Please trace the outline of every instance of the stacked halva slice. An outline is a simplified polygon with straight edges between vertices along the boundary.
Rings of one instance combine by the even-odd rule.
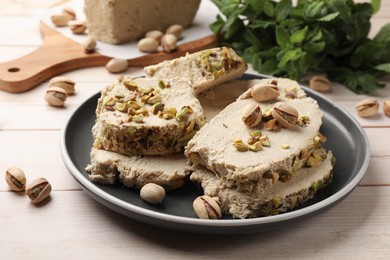
[[[243,74],[247,66],[243,60],[231,48],[217,48],[187,55],[181,58],[153,66],[154,77],[144,78],[125,77],[108,86],[101,92],[96,111],[97,118],[93,130],[94,143],[91,155],[91,162],[87,167],[91,180],[104,184],[113,184],[118,178],[125,186],[140,188],[147,183],[152,182],[160,185],[168,190],[182,186],[188,173],[186,169],[186,161],[183,151],[186,144],[205,123],[202,107],[196,97],[195,92],[207,85],[208,87],[228,80]],[[166,66],[176,71],[181,71],[181,68],[189,68],[195,59],[198,64],[192,68],[192,75],[187,75],[192,81],[185,78],[169,75],[164,76],[159,71]],[[199,72],[204,73],[204,77],[197,82],[193,81]]]
[[[204,190],[205,194],[215,199],[220,205],[223,212],[237,218],[255,217],[280,213],[293,208],[312,198],[318,189],[329,183],[332,178],[333,157],[331,152],[326,152],[320,145],[327,139],[319,133],[322,122],[322,114],[315,100],[307,96],[296,82],[288,79],[266,79],[254,81],[256,85],[229,105],[218,114],[195,135],[188,143],[185,153],[192,167],[191,180],[200,184]],[[272,115],[273,105],[282,103],[296,109],[298,115],[296,123],[287,128],[281,125]],[[264,102],[257,102],[250,94],[254,87],[269,86],[279,90],[280,94],[276,99]],[[262,116],[261,121],[254,127],[249,127],[243,123],[242,118],[245,108],[250,105],[257,105],[261,108]],[[228,87],[233,84],[231,82],[217,87],[226,92]],[[257,146],[253,145],[258,142]]]

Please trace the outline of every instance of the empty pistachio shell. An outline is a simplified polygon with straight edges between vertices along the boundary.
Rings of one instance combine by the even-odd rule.
[[[5,176],[6,181],[10,188],[15,191],[22,191],[25,189],[26,179],[24,172],[20,168],[16,167],[11,167],[6,171]]]
[[[146,201],[152,204],[158,204],[162,203],[162,202],[165,197],[165,190],[162,186],[152,183],[148,183],[141,188],[140,193],[141,198]]]
[[[154,31],[150,31],[145,34],[145,38],[154,38],[158,43],[160,42],[163,35],[164,35],[163,32],[162,32],[158,30],[152,30]]]
[[[54,25],[58,27],[62,27],[67,26],[70,19],[68,15],[62,14],[51,15],[51,20]]]
[[[359,116],[364,117],[368,117],[375,116],[378,112],[379,108],[379,104],[377,100],[376,99],[368,98],[358,102],[358,104],[356,106],[356,110]]]
[[[26,189],[26,194],[34,204],[38,203],[46,199],[50,194],[52,187],[51,189],[51,184],[44,178],[38,178],[31,182],[31,183]]]
[[[253,127],[257,126],[260,122],[262,118],[262,112],[260,106],[255,103],[250,103],[246,108],[242,116],[242,121],[249,127]]]
[[[222,213],[220,208],[216,201],[212,198],[206,195],[204,195],[196,198],[193,203],[193,208],[198,218],[205,219],[217,219],[221,218]]]
[[[176,48],[177,41],[177,37],[175,35],[171,34],[166,34],[162,37],[161,41],[161,45],[164,51],[168,53],[169,53],[175,50]]]
[[[72,20],[74,20],[76,17],[76,13],[74,9],[70,7],[64,7],[62,11],[62,14],[66,15]]]
[[[315,75],[310,79],[309,84],[312,89],[316,91],[323,92],[328,92],[330,89],[331,84],[329,80],[324,76],[320,75]]]
[[[158,41],[154,38],[142,38],[138,43],[138,49],[142,52],[150,53],[158,51],[157,50],[159,45]]]
[[[287,128],[293,127],[297,122],[299,116],[297,110],[290,105],[286,103],[282,102],[279,102],[275,103],[273,108],[272,111],[272,115],[274,118],[276,120],[283,126]]]
[[[66,101],[67,95],[66,91],[62,88],[53,86],[54,87],[49,87],[46,91],[44,98],[47,102],[50,105],[59,107],[64,105],[65,101]]]
[[[69,27],[74,34],[82,34],[86,31],[87,27],[86,22],[82,21],[71,21],[68,23]]]
[[[257,84],[253,86],[251,92],[253,98],[258,102],[265,102],[273,100],[277,98],[280,94],[278,89],[275,85],[271,84]]]
[[[52,78],[49,82],[49,87],[59,87],[65,90],[68,96],[74,94],[75,90],[75,82],[72,80],[68,78],[61,76],[60,76]]]
[[[184,30],[183,26],[178,24],[174,24],[167,28],[166,32],[164,33],[168,34],[172,34],[175,35],[177,39],[180,39]]]
[[[113,58],[107,63],[105,67],[109,72],[114,73],[118,73],[122,72],[126,70],[128,66],[128,61],[123,59],[115,58]]]
[[[385,100],[383,103],[383,110],[385,114],[385,115],[390,117],[390,100]]]

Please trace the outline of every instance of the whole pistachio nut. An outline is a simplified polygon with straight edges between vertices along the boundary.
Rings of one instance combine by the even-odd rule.
[[[171,34],[166,34],[162,37],[161,41],[161,45],[164,51],[168,53],[169,53],[175,50],[177,46],[176,47],[177,41],[177,37],[175,35]]]
[[[165,197],[165,190],[162,186],[152,183],[148,183],[141,188],[140,193],[140,197],[144,200],[152,204],[161,204],[163,200]]]
[[[255,103],[248,104],[242,116],[242,120],[246,126],[247,125],[249,127],[254,127],[258,125],[261,121],[262,117],[262,113],[261,109],[259,105]]]
[[[85,32],[87,28],[86,22],[82,21],[70,21],[68,24],[71,31],[75,34],[81,34],[85,33]]]
[[[372,98],[367,98],[357,103],[356,108],[356,110],[359,116],[364,117],[368,117],[375,116],[378,112],[379,108],[379,104],[377,100]]]
[[[66,91],[62,88],[53,86],[54,87],[49,87],[46,91],[44,98],[49,105],[58,107],[63,106],[66,100],[67,96],[67,95]]]
[[[385,115],[389,117],[390,117],[390,100],[386,100],[384,101],[383,102],[383,110]]]
[[[178,24],[174,24],[167,28],[165,34],[171,34],[175,35],[177,39],[180,39],[184,30],[183,26]]]
[[[273,84],[257,84],[252,87],[251,94],[255,101],[256,100],[258,102],[265,102],[273,100],[277,98],[280,94],[278,88]]]
[[[71,7],[67,6],[68,7],[64,7],[62,11],[62,14],[69,16],[69,17],[71,20],[75,20],[76,18],[76,14],[75,10]]]
[[[6,171],[5,176],[6,181],[10,188],[15,191],[23,191],[25,188],[26,182],[26,178],[24,173],[23,170],[17,167],[11,167]]]
[[[66,77],[60,76],[52,78],[49,82],[49,87],[59,87],[65,90],[68,96],[74,94],[75,90],[75,82],[72,80]]]
[[[109,72],[114,73],[118,73],[122,72],[126,70],[128,66],[128,61],[124,59],[114,58],[107,63],[105,67]]]
[[[193,208],[198,218],[205,219],[217,219],[221,218],[222,213],[220,208],[216,201],[212,198],[206,195],[204,195],[196,198],[193,203]]]
[[[287,128],[293,127],[297,122],[299,115],[298,116],[298,111],[290,105],[286,103],[282,102],[278,102],[276,103],[275,103],[273,108],[272,111],[272,115],[274,118],[276,120],[283,126]]]
[[[327,92],[329,91],[331,86],[331,82],[324,76],[320,75],[315,75],[310,79],[309,84],[312,89],[319,92]]]
[[[62,27],[67,26],[70,19],[68,15],[62,14],[51,15],[51,20],[54,25],[58,27]]]
[[[93,53],[95,50],[97,44],[96,40],[92,37],[88,36],[84,42],[83,45],[84,48],[86,53]]]
[[[158,48],[159,44],[159,43],[155,38],[151,38],[151,37],[149,38],[145,38],[141,39],[138,43],[138,48],[141,52],[150,53],[156,52]]]
[[[145,38],[154,38],[158,43],[160,42],[163,35],[164,35],[163,32],[162,32],[158,30],[154,30],[150,31],[145,34]]]
[[[36,204],[46,199],[50,194],[52,187],[51,189],[51,184],[44,178],[38,178],[31,182],[31,183],[26,189],[26,193],[32,202],[32,203]]]

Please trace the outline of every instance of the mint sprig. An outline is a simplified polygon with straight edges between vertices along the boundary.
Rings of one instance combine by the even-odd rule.
[[[209,26],[219,37],[220,44],[234,48],[254,69],[260,73],[283,77],[288,77],[299,81],[309,72],[326,73],[331,80],[342,83],[352,90],[357,93],[368,93],[385,86],[377,81],[377,77],[390,74],[390,24],[384,25],[373,39],[368,38],[371,24],[370,19],[380,6],[380,0],[371,0],[371,3],[356,3],[351,0],[298,0],[296,6],[293,5],[291,0],[211,0],[219,9],[222,15],[218,15],[215,22]]]

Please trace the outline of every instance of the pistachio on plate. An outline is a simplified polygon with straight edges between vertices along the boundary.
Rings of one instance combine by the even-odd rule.
[[[206,195],[204,195],[196,198],[193,203],[193,208],[198,218],[205,219],[217,219],[221,218],[222,213],[220,207],[214,199]]]

